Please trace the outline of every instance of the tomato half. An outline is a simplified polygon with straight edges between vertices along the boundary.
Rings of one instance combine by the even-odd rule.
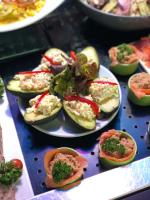
[[[12,159],[11,162],[16,168],[21,169],[23,168],[23,164],[21,160],[19,159]]]

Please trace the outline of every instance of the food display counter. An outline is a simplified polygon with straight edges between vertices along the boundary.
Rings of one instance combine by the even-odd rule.
[[[25,123],[20,111],[18,104],[18,98],[6,90],[3,100],[0,105],[0,109],[3,110],[0,114],[2,127],[7,133],[4,137],[4,153],[7,159],[18,156],[24,163],[24,171],[21,179],[21,183],[18,187],[16,198],[18,200],[35,199],[57,199],[69,200],[84,199],[115,199],[119,198],[128,199],[149,199],[150,193],[148,189],[150,186],[150,139],[147,133],[150,117],[150,111],[149,107],[141,107],[133,104],[128,100],[127,93],[127,82],[129,77],[123,77],[115,75],[120,84],[122,97],[119,109],[117,115],[103,128],[90,134],[71,137],[69,138],[62,135],[47,134]],[[70,0],[65,2],[62,6],[42,21],[30,27],[12,32],[12,39],[9,38],[9,33],[1,33],[0,37],[6,40],[9,39],[12,45],[11,50],[6,41],[4,44],[5,51],[1,57],[0,72],[6,86],[12,76],[19,71],[25,71],[34,69],[39,64],[42,54],[48,49],[52,47],[56,47],[65,51],[77,50],[79,51],[87,46],[94,46],[98,52],[100,60],[100,64],[109,69],[110,62],[108,56],[108,51],[110,47],[123,43],[130,43],[148,35],[150,30],[124,32],[112,30],[102,26],[91,20],[83,13],[75,2]],[[70,147],[80,152],[88,161],[88,167],[84,172],[84,179],[80,185],[68,191],[52,190],[47,189],[45,185],[45,173],[43,161],[45,153],[49,150],[60,147]],[[137,153],[133,162],[128,165],[110,170],[103,167],[99,161],[98,154],[98,144],[97,139],[101,133],[110,129],[120,130],[129,132],[137,143]],[[143,71],[142,65],[138,67],[137,73]],[[28,31],[29,37],[26,37]],[[20,41],[16,41],[18,37]],[[11,153],[10,147],[13,149]],[[20,36],[22,33],[22,39]]]

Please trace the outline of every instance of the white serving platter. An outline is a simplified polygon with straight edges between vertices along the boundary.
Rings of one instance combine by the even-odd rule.
[[[38,13],[34,16],[33,17],[29,17],[21,21],[19,21],[12,23],[4,25],[0,25],[0,32],[6,32],[16,30],[30,25],[40,20],[45,17],[52,12],[65,1],[63,0],[46,0],[46,2],[44,6],[39,13]]]
[[[117,114],[119,110],[119,106],[117,110],[108,116],[99,120],[96,121],[96,128],[93,130],[89,130],[83,129],[78,126],[66,115],[65,115],[63,111],[61,111],[55,119],[49,122],[37,125],[34,125],[33,127],[38,130],[49,135],[56,136],[56,137],[71,138],[79,137],[91,134],[103,128],[109,124],[114,118]],[[116,78],[106,67],[102,66],[100,67],[99,76],[107,77],[109,78],[118,84],[119,93],[120,99],[120,104],[121,104],[122,97],[121,90],[118,80]],[[19,103],[19,108],[22,115],[24,114],[27,103],[26,101],[20,98],[19,97],[18,105]]]

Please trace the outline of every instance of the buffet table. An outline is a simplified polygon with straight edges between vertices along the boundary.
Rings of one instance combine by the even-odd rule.
[[[24,172],[21,181],[21,185],[17,185],[18,189],[16,197],[17,200],[35,199],[47,199],[47,195],[52,199],[62,199],[67,200],[83,198],[84,199],[101,199],[97,197],[102,196],[102,200],[107,199],[113,199],[127,195],[150,187],[150,173],[148,169],[150,168],[150,147],[145,136],[150,118],[150,111],[149,107],[139,107],[129,102],[127,96],[127,83],[128,77],[123,77],[117,76],[121,87],[122,95],[122,102],[118,113],[114,120],[110,123],[106,127],[99,131],[83,137],[71,138],[63,138],[51,136],[41,132],[26,124],[23,119],[18,106],[18,98],[6,91],[3,100],[0,105],[1,112],[0,115],[0,122],[3,130],[4,138],[4,154],[8,160],[13,157],[18,157],[24,161]],[[12,32],[12,47],[8,46],[8,42],[4,43],[5,51],[1,57],[0,72],[6,84],[11,76],[17,72],[30,70],[36,67],[39,63],[41,58],[41,54],[50,47],[56,47],[68,52],[75,49],[80,50],[89,45],[94,46],[97,50],[99,54],[101,64],[107,68],[109,68],[108,49],[113,46],[122,43],[136,41],[141,37],[149,34],[149,30],[135,32],[123,32],[111,30],[101,26],[84,15],[77,5],[72,1],[68,1],[49,16],[37,24],[24,29]],[[65,146],[73,148],[82,153],[89,160],[89,167],[85,172],[83,182],[77,187],[65,192],[55,190],[49,191],[44,184],[45,174],[43,163],[43,158],[46,151],[55,148]],[[110,170],[107,170],[99,164],[97,156],[97,138],[104,131],[112,128],[129,132],[137,142],[138,150],[135,160],[131,165]],[[139,199],[141,194],[145,195],[143,199],[148,199],[150,192],[149,191],[125,198],[129,199]],[[1,39],[7,41],[9,37],[9,33],[0,35]],[[32,44],[28,46],[29,38]],[[144,71],[141,67],[137,71]],[[22,34],[22,39],[19,35]],[[27,38],[27,31],[29,36]]]

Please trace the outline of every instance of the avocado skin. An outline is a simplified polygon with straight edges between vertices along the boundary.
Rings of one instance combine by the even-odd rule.
[[[6,87],[7,90],[16,96],[18,96],[26,99],[30,99],[36,96],[37,95],[39,95],[49,90],[49,87],[45,88],[45,89],[33,91],[32,89],[32,91],[28,91],[22,90],[21,89],[19,86],[19,82],[20,81],[16,80],[13,79],[9,81]]]
[[[35,115],[32,113],[31,113],[29,117],[29,114],[25,112],[24,117],[25,122],[31,125],[36,125],[40,124],[45,123],[52,120],[57,116],[60,111],[62,107],[62,104],[61,106],[54,110],[50,116],[43,116],[43,119],[41,114],[40,117],[41,115],[40,119],[37,119]],[[31,117],[31,120],[28,118]]]
[[[95,48],[91,46],[89,46],[85,48],[80,52],[83,53],[86,57],[87,55],[88,60],[91,59],[94,61],[95,61],[96,65],[97,65],[97,69],[99,70],[100,64],[99,57]]]
[[[110,66],[110,70],[115,74],[123,76],[127,76],[132,74],[137,70],[138,66],[138,62],[136,62],[132,64],[119,64],[114,66]]]

